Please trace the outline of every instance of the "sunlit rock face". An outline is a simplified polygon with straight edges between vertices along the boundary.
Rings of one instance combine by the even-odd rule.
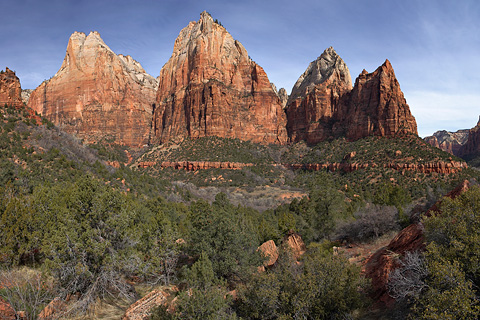
[[[297,81],[287,102],[287,129],[290,139],[294,142],[304,140],[311,144],[330,139],[344,136],[351,140],[359,139],[370,135],[387,136],[408,133],[417,134],[417,128],[415,119],[411,113],[394,73],[392,66],[388,60],[373,73],[369,73],[364,70],[358,77],[353,88],[349,71],[345,63],[330,46],[322,55],[312,62],[304,73]]]
[[[203,12],[199,21],[191,22],[180,33],[175,42],[172,56],[162,69],[160,73],[156,107],[154,114],[154,130],[156,139],[162,143],[175,138],[184,136],[193,137],[215,136],[240,139],[260,143],[271,143],[282,144],[287,143],[286,118],[279,98],[273,89],[264,70],[250,58],[242,44],[231,36],[224,27],[214,21],[207,12]]]
[[[21,95],[22,91],[19,78],[16,76],[15,72],[11,70],[7,67],[5,70],[0,72],[0,107],[6,105],[14,107],[19,107],[23,106],[22,96]]]
[[[74,134],[90,142],[105,140],[134,147],[141,146],[149,142],[152,114],[156,96],[157,80],[146,73],[139,63],[129,56],[117,55],[104,43],[98,32],[91,32],[88,36],[83,33],[75,32],[69,39],[66,55],[59,71],[50,79],[42,83],[30,96],[28,105],[66,131]]]

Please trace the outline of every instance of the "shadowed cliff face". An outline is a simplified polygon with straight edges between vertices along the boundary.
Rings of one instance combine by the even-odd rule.
[[[6,104],[10,106],[19,107],[23,106],[23,100],[22,102],[21,92],[22,92],[20,83],[19,79],[14,72],[7,67],[5,71],[0,72],[0,106],[2,107]]]
[[[304,140],[312,144],[329,139],[344,136],[351,140],[356,140],[370,135],[387,136],[408,133],[417,134],[417,128],[415,119],[411,113],[394,73],[392,66],[388,60],[373,73],[369,73],[364,70],[358,77],[352,90],[350,75],[348,69],[343,61],[332,48],[328,48],[316,61],[312,62],[297,82],[288,101],[286,110],[288,120],[287,129],[292,142]]]
[[[479,120],[477,124],[474,128],[470,129],[468,135],[468,139],[464,145],[462,146],[458,152],[458,155],[462,157],[468,158],[469,157],[480,155],[480,117]]]
[[[74,32],[69,40],[66,55],[60,70],[49,80],[42,83],[30,96],[28,106],[44,116],[69,133],[73,133],[89,142],[95,142],[102,139],[110,139],[119,144],[124,144],[130,146],[141,146],[148,143],[151,125],[152,109],[155,100],[157,81],[146,73],[138,62],[129,56],[117,55],[104,43],[97,32],[92,32],[87,36],[83,33]]]
[[[155,136],[162,143],[179,136],[199,137],[212,136],[235,138],[261,143],[276,143],[283,144],[288,141],[285,126],[286,118],[280,101],[263,69],[252,60],[241,43],[233,39],[226,29],[214,21],[208,13],[202,12],[199,22],[192,22],[181,31],[175,42],[173,54],[160,72],[159,85],[157,96],[157,107],[154,113],[154,124]]]

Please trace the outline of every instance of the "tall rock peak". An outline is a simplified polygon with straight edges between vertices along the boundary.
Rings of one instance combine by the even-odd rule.
[[[352,89],[352,82],[349,70],[345,63],[332,47],[328,47],[315,61],[311,62],[305,72],[298,79],[293,88],[287,104],[289,104],[298,98],[306,95],[316,86],[334,77],[337,81],[341,82],[344,87],[348,89]]]
[[[89,142],[94,142],[104,139],[117,143],[136,147],[141,146],[149,142],[153,108],[156,94],[157,80],[146,73],[139,63],[129,56],[117,55],[106,45],[98,32],[92,31],[87,35],[81,32],[74,32],[68,42],[65,58],[59,71],[49,80],[41,84],[31,95],[28,103],[30,107],[70,133],[75,134]]]
[[[386,60],[383,65],[378,68],[372,73],[363,73],[357,77],[354,88],[349,95],[349,99],[346,102],[345,115],[346,125],[342,128],[346,134],[347,138],[354,140],[370,135],[387,136],[410,133],[417,134],[417,128],[416,121],[410,110],[390,62]]]
[[[307,69],[299,78],[294,86],[286,104],[287,122],[287,130],[292,141],[297,141],[304,140],[309,143],[314,144],[323,140],[333,137],[332,127],[332,123],[337,120],[342,97],[352,89],[352,83],[350,74],[348,68],[345,63],[335,51],[332,47],[329,47],[314,61],[310,63]]]
[[[371,135],[388,136],[407,133],[417,134],[416,122],[404,97],[390,61],[386,60],[379,68],[370,74],[365,70],[358,76],[353,89],[348,69],[332,48],[328,48],[318,59],[311,63],[295,85],[287,104],[287,130],[292,141],[304,140],[312,144],[328,139],[346,135],[349,140],[354,140]]]
[[[206,12],[202,12],[198,22],[190,22],[187,27],[181,30],[175,42],[172,56],[161,70],[157,95],[157,107],[154,114],[154,134],[161,143],[173,138],[185,136],[193,137],[216,136],[242,139],[262,143],[284,143],[288,140],[285,128],[286,119],[280,101],[263,69],[249,58],[246,49]]]

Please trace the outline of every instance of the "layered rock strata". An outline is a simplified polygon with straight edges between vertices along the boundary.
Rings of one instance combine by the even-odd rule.
[[[160,168],[171,168],[179,170],[194,171],[198,170],[213,169],[222,169],[239,170],[245,167],[249,167],[254,165],[251,163],[223,162],[199,161],[179,161],[175,162],[165,161],[160,163]],[[157,166],[158,162],[154,161],[142,161],[137,164],[138,168],[145,168]]]
[[[450,174],[459,172],[464,169],[468,168],[468,166],[465,162],[459,161],[433,161],[429,162],[417,164],[415,163],[389,163],[383,164],[383,167],[400,171],[413,171],[421,173],[429,173]],[[360,169],[364,169],[378,167],[378,165],[374,163],[361,163],[357,162],[349,163],[338,162],[330,163],[301,164],[284,164],[285,167],[296,170],[299,169],[311,171],[318,171],[322,170],[337,171],[352,172]]]
[[[141,146],[149,142],[153,108],[155,101],[157,83],[156,79],[147,74],[138,62],[129,56],[117,55],[104,43],[98,32],[91,32],[88,36],[83,33],[75,32],[69,40],[65,57],[60,70],[50,79],[42,83],[30,96],[28,106],[47,118],[65,131],[83,138],[88,142],[96,142],[103,139],[112,140],[116,143],[136,147]]]
[[[175,42],[172,56],[162,69],[160,73],[157,97],[157,107],[154,113],[154,130],[156,138],[162,143],[175,138],[185,136],[194,137],[215,136],[241,139],[259,143],[274,143],[283,144],[288,141],[285,127],[286,119],[279,97],[275,93],[265,72],[258,64],[251,60],[242,44],[231,36],[224,27],[214,21],[207,12],[202,12],[199,22],[191,22],[180,33]]]
[[[469,134],[469,130],[459,130],[455,132],[451,132],[444,130],[435,132],[432,136],[425,137],[424,140],[431,145],[454,155],[458,156],[459,152],[463,145],[467,142]]]
[[[22,107],[23,105],[21,84],[19,79],[16,75],[14,71],[10,70],[8,67],[4,70],[0,71],[0,106],[2,107],[6,105],[14,107]]]
[[[384,64],[371,74],[364,70],[357,78],[352,89],[350,74],[346,65],[331,46],[316,60],[311,63],[305,72],[298,80],[294,87],[287,103],[287,128],[291,141],[296,142],[304,139],[307,143],[314,144],[329,139],[344,136],[351,140],[356,140],[370,135],[389,136],[410,133],[417,134],[416,122],[403,95],[390,62],[386,60]]]

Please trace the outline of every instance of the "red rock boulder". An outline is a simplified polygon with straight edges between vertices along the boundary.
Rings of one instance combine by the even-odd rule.
[[[273,240],[268,240],[258,247],[257,251],[258,251],[262,252],[264,256],[268,259],[264,263],[264,267],[272,267],[276,262],[278,260],[279,254],[278,248]]]
[[[167,298],[171,295],[164,290],[153,290],[141,299],[137,301],[128,308],[121,320],[147,320],[151,315],[152,309],[161,305],[167,305]]]

